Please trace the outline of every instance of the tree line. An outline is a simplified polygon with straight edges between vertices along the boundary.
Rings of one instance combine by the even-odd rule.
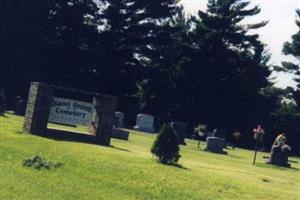
[[[5,90],[8,106],[12,105],[13,99],[17,94],[26,98],[30,81],[37,81],[99,92],[119,97],[119,109],[125,112],[132,123],[135,119],[135,114],[141,112],[153,115],[162,121],[174,120],[187,122],[192,126],[198,123],[207,124],[210,129],[216,128],[225,129],[229,134],[239,130],[243,136],[242,146],[253,147],[252,128],[261,123],[267,132],[266,145],[271,144],[278,132],[286,132],[294,150],[299,149],[300,137],[300,114],[299,105],[300,79],[295,79],[298,83],[297,88],[279,89],[268,79],[273,71],[282,71],[299,75],[299,63],[283,62],[281,66],[273,66],[269,64],[270,54],[254,30],[266,26],[268,22],[264,21],[251,24],[243,23],[245,18],[259,14],[261,9],[257,6],[250,7],[250,1],[232,0],[208,0],[207,11],[199,11],[197,15],[188,17],[177,0],[32,0],[0,1],[0,44],[1,88]],[[300,31],[292,36],[292,42],[284,43],[283,52],[300,59]],[[299,19],[296,26],[300,27]]]

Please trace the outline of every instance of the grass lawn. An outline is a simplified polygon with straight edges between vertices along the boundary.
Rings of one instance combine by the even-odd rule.
[[[179,162],[183,168],[162,165],[157,163],[155,158],[149,152],[155,136],[131,131],[130,141],[112,140],[112,147],[104,147],[95,145],[63,141],[57,141],[28,134],[22,133],[23,118],[6,113],[6,117],[0,117],[0,200],[7,200],[19,199],[23,200],[32,199],[36,200],[53,199],[57,200],[64,199],[131,200],[149,200],[154,199],[169,200],[223,200],[227,199],[254,200],[273,200],[277,199],[300,200],[300,158],[290,158],[297,162],[292,164],[292,169],[277,167],[264,164],[265,160],[261,157],[267,154],[259,152],[256,166],[252,165],[253,152],[240,149],[228,150],[228,155],[221,155],[210,153],[197,149],[197,142],[188,140],[186,146],[181,146],[181,153],[182,157]],[[22,160],[38,154],[49,161],[64,163],[62,167],[51,170],[38,170],[22,166]]]

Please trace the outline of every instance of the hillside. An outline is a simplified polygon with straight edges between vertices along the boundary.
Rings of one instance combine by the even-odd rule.
[[[239,149],[228,151],[228,155],[218,155],[197,149],[197,141],[187,140],[187,146],[181,146],[181,153],[182,157],[179,162],[183,168],[162,165],[157,163],[155,159],[150,153],[150,148],[155,136],[134,131],[131,131],[130,141],[112,140],[112,147],[105,147],[89,144],[52,140],[28,134],[22,132],[23,118],[6,113],[6,117],[0,117],[0,200],[29,199],[96,199],[115,200],[126,199],[149,200],[153,199],[169,200],[194,200],[223,200],[227,199],[256,200],[266,200],[283,199],[296,200],[300,199],[300,158],[291,158],[293,168],[289,169],[267,165],[262,157],[266,154],[259,152],[256,166],[252,165],[253,151]],[[22,166],[22,160],[38,154],[45,159],[50,161],[63,163],[63,166],[52,170],[38,170]]]

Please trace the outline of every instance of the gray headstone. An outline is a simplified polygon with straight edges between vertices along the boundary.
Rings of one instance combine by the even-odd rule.
[[[117,111],[116,113],[115,111],[115,115],[116,123],[115,121],[116,128],[124,128],[124,113]]]
[[[223,149],[225,144],[225,140],[221,138],[215,137],[208,137],[207,139],[206,150],[211,152],[218,153],[224,153]]]
[[[25,115],[26,106],[26,102],[19,96],[18,95],[15,99],[14,106],[14,114],[19,115]]]
[[[272,146],[271,153],[268,163],[271,164],[280,166],[289,167],[290,167],[290,164],[288,162],[288,157],[290,153],[291,149],[288,145],[276,145],[276,144]],[[285,147],[287,148],[284,148]]]
[[[213,136],[213,132],[208,132],[204,135],[206,135],[206,138],[211,137]]]
[[[135,131],[136,130],[147,132],[151,132],[150,133],[154,132],[154,130],[155,130],[153,126],[154,124],[154,117],[150,115],[142,114],[138,114],[137,116],[136,125],[134,127]]]
[[[174,132],[176,133],[180,144],[185,144],[184,140],[185,140],[186,131],[187,125],[186,123],[178,122],[171,122],[170,125]]]
[[[215,129],[213,132],[213,137],[217,137],[220,138],[225,139],[226,135],[226,131],[221,129]]]

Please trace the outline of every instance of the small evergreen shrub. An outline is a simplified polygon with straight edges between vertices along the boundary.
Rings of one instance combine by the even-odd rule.
[[[151,151],[151,153],[158,157],[159,161],[164,164],[172,164],[177,163],[180,157],[179,152],[180,148],[179,147],[178,139],[176,135],[168,124],[164,124],[152,146]]]
[[[22,165],[25,167],[32,167],[32,168],[40,170],[41,169],[45,169],[50,170],[62,166],[62,163],[59,163],[47,161],[45,160],[41,157],[37,155],[30,158],[23,160]]]

